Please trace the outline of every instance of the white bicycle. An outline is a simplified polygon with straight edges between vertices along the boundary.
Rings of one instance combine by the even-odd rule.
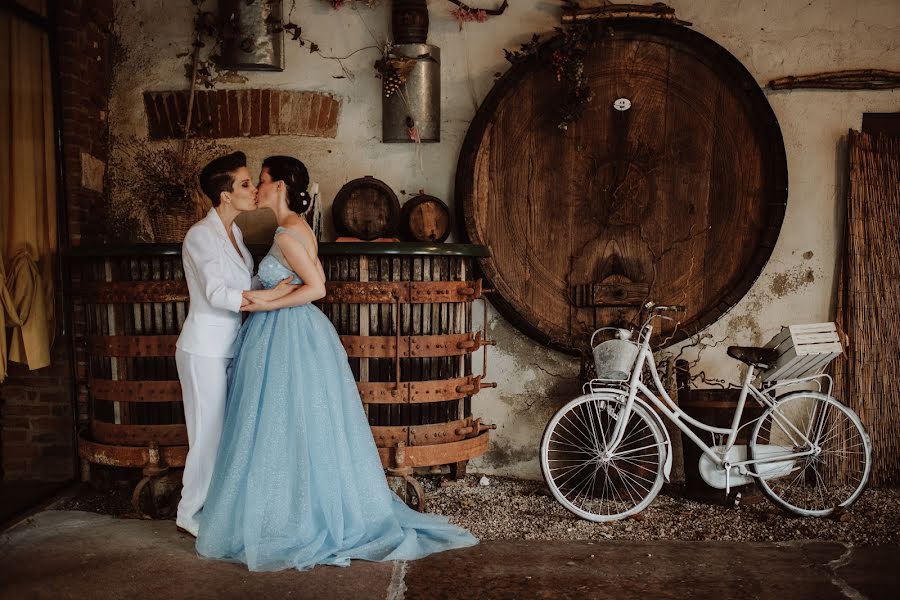
[[[782,508],[797,515],[822,517],[853,504],[863,492],[871,474],[872,444],[857,414],[831,396],[831,378],[824,374],[768,382],[756,387],[753,382],[759,370],[770,368],[774,358],[772,348],[729,347],[728,354],[750,365],[744,378],[731,427],[722,429],[697,421],[679,409],[662,384],[650,346],[654,318],[670,319],[659,312],[683,310],[683,307],[646,304],[649,315],[634,342],[632,330],[611,328],[617,337],[601,344],[597,378],[584,385],[584,394],[565,404],[550,420],[543,435],[540,452],[543,475],[553,495],[565,508],[582,518],[598,522],[620,520],[640,512],[651,503],[669,476],[672,462],[670,437],[660,415],[665,416],[702,450],[700,472],[706,482],[729,493],[731,487],[755,482],[769,499]],[[744,425],[753,427],[748,446],[735,444],[743,409],[749,396],[765,408],[761,417]],[[708,446],[689,426],[726,437],[725,444]],[[788,388],[813,383],[818,389],[775,394]],[[651,379],[655,392],[644,383],[645,374]]]

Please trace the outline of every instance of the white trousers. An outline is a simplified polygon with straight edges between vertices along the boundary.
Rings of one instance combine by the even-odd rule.
[[[185,418],[189,443],[189,449],[183,476],[183,488],[176,519],[177,524],[195,535],[198,531],[197,514],[204,504],[212,476],[222,431],[226,396],[226,371],[232,359],[228,358],[200,356],[176,350],[175,358],[182,391]]]

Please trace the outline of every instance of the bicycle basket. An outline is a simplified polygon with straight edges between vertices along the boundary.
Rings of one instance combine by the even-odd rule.
[[[597,379],[624,380],[629,379],[633,365],[638,355],[639,347],[631,341],[615,339],[602,342],[593,348],[594,361]]]

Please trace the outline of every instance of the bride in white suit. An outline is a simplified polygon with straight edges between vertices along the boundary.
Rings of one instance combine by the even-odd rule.
[[[222,431],[226,393],[226,372],[233,355],[232,346],[241,325],[241,306],[246,302],[241,293],[258,286],[252,284],[253,259],[243,242],[241,231],[234,221],[240,213],[257,209],[257,190],[247,170],[245,153],[237,152],[214,160],[201,171],[200,184],[213,206],[206,217],[191,227],[183,241],[182,256],[185,276],[190,296],[190,308],[176,345],[176,363],[182,390],[185,418],[189,442],[189,450],[183,476],[183,488],[176,519],[178,528],[196,536],[198,532],[197,515],[205,501]],[[289,278],[270,292],[273,300],[292,291]]]

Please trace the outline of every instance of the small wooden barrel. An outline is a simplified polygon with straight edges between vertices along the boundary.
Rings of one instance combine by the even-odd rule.
[[[404,240],[415,242],[444,242],[450,234],[451,226],[451,219],[449,209],[445,203],[433,196],[421,194],[407,201],[402,207],[400,221],[401,234]]]
[[[333,223],[339,235],[353,237],[363,240],[373,240],[380,237],[390,237],[396,234],[400,213],[400,205],[396,195],[387,184],[371,176],[367,176],[347,182],[336,195],[332,208]]]
[[[404,44],[413,43],[422,44],[426,43],[429,27],[429,17],[426,0],[393,0],[391,13],[392,33],[395,44]]]

